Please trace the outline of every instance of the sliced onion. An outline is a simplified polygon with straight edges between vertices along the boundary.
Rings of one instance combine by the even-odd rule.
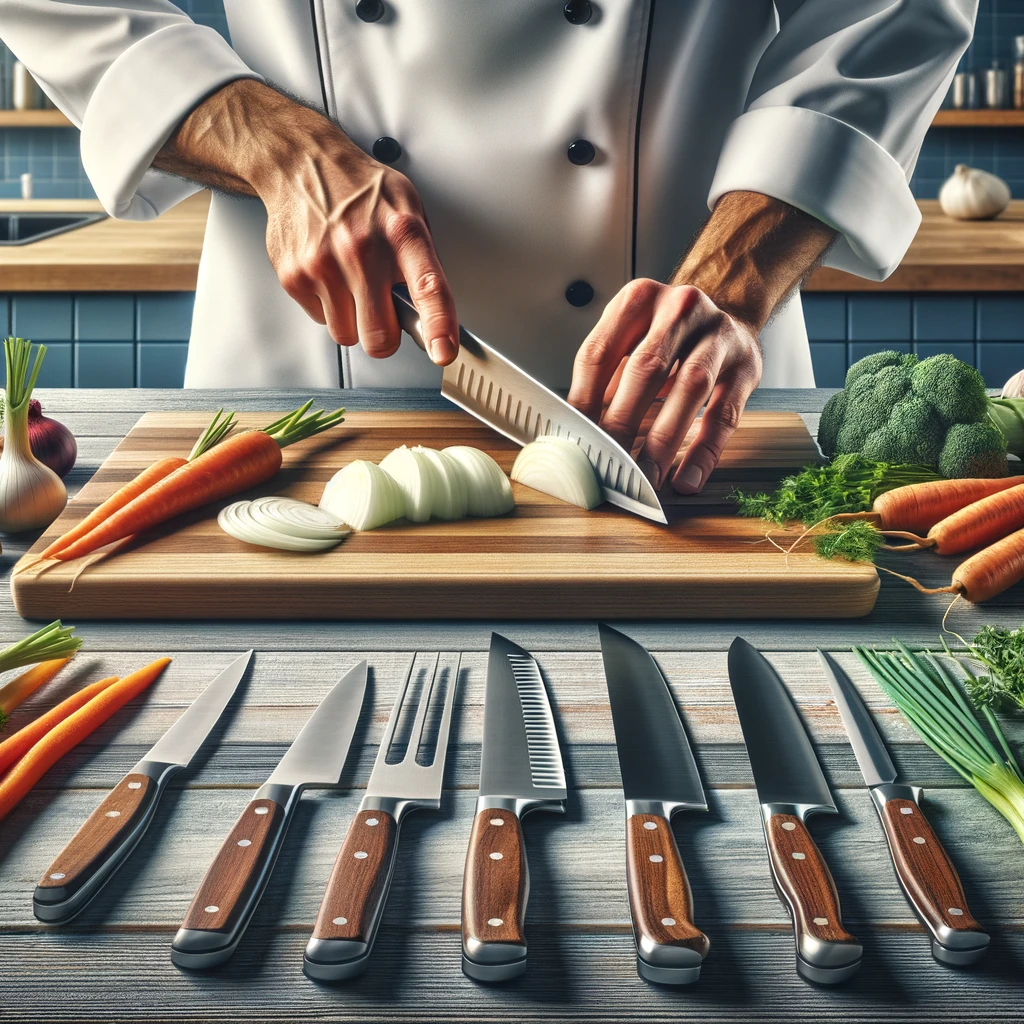
[[[455,459],[464,471],[468,486],[468,515],[488,517],[504,514],[514,508],[514,500],[509,480],[493,458],[481,450],[467,446],[452,446],[443,450],[443,454]]]
[[[252,518],[263,526],[296,537],[325,541],[339,541],[352,531],[341,519],[326,510],[314,505],[285,497],[270,496],[254,499],[250,504],[249,512]]]
[[[283,550],[312,553],[327,550],[337,545],[348,534],[335,526],[330,537],[312,538],[308,536],[298,535],[279,525],[273,527],[266,525],[266,521],[257,518],[253,510],[254,501],[239,501],[227,506],[218,514],[218,525],[231,536],[246,543]]]
[[[411,522],[418,523],[426,522],[431,517],[436,495],[442,486],[438,471],[428,457],[403,445],[393,451],[378,464],[397,484],[405,500],[405,515]]]
[[[432,510],[432,514],[438,518],[451,521],[463,518],[468,512],[468,493],[469,487],[464,470],[459,462],[443,452],[430,448],[416,446],[411,450],[416,454],[424,456],[433,465],[438,477]]]
[[[519,453],[513,465],[511,475],[512,479],[524,485],[588,510],[593,508],[602,501],[601,489],[594,469],[587,455],[577,443],[565,438],[542,436],[525,446]]]
[[[357,460],[338,471],[328,483],[320,502],[320,507],[357,530],[370,530],[386,524],[405,515],[406,510],[404,497],[396,482],[388,473],[372,462]]]

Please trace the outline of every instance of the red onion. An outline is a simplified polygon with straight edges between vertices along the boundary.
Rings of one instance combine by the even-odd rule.
[[[29,440],[32,453],[38,460],[51,469],[61,478],[65,477],[75,464],[77,455],[77,445],[74,436],[66,426],[43,415],[39,400],[31,399],[29,403],[28,420]]]

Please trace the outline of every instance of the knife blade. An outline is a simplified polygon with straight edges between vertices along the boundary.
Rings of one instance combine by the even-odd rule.
[[[969,965],[981,959],[987,949],[990,939],[968,909],[965,895],[955,867],[920,807],[921,787],[895,783],[898,774],[870,713],[859,692],[846,672],[830,654],[819,650],[819,656],[864,779],[886,836],[898,880],[911,906],[932,937],[932,953],[938,961],[959,966]]]
[[[244,675],[253,654],[251,650],[228,665],[202,692],[156,744],[108,794],[49,867],[36,887],[33,898],[33,911],[37,919],[50,923],[65,923],[82,911],[117,870],[136,846],[154,818],[157,805],[171,777],[189,764],[219,719]]]
[[[503,981],[525,972],[527,950],[523,924],[530,884],[520,819],[534,808],[564,812],[567,790],[561,755],[547,692],[536,661],[523,648],[492,632],[487,671],[479,796],[467,856],[462,901],[463,973],[479,981]]]
[[[303,788],[310,785],[338,785],[363,702],[367,677],[367,663],[363,661],[349,671],[323,698],[264,785],[257,792],[237,820],[206,873],[171,945],[171,959],[178,967],[204,969],[220,965],[233,954],[267,885]]]
[[[527,374],[506,357],[461,326],[459,352],[453,362],[444,368],[441,392],[444,397],[519,445],[524,445],[543,435],[563,437],[574,441],[585,450],[597,474],[605,500],[634,514],[666,525],[667,519],[655,489],[634,460],[607,432],[548,388]],[[404,285],[394,285],[393,300],[401,327],[425,351],[419,316]]]
[[[599,622],[599,633],[623,788],[626,814],[627,881],[639,976],[661,984],[688,984],[696,981],[710,946],[707,936],[694,926],[690,888],[670,822],[674,813],[682,809],[707,810],[707,803],[691,747],[667,683],[652,657],[640,644],[608,625]]]
[[[729,678],[759,800],[763,828],[774,883],[793,920],[797,970],[804,978],[822,984],[838,983],[852,976],[860,966],[863,946],[843,927],[834,881],[804,822],[809,815],[822,812],[838,813],[803,723],[785,686],[768,661],[748,643],[737,636],[728,653]]]
[[[394,704],[361,805],[347,832],[331,874],[312,935],[303,955],[304,974],[318,981],[339,981],[357,976],[367,967],[395,865],[400,825],[407,812],[423,808],[439,809],[452,709],[457,686],[460,658],[458,654],[415,655]],[[432,720],[438,720],[435,741],[431,744],[428,711]],[[424,763],[432,749],[432,760]]]

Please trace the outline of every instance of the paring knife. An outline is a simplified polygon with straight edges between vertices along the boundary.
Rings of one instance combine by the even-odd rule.
[[[479,981],[503,981],[525,972],[527,949],[523,924],[530,885],[520,820],[529,810],[540,809],[565,812],[566,782],[549,700],[537,663],[526,651],[498,634],[492,632],[487,673],[479,796],[467,855],[462,902],[463,972]]]
[[[695,982],[710,947],[709,939],[693,924],[691,891],[669,821],[678,810],[708,810],[694,756],[666,681],[649,653],[638,643],[602,622],[599,627],[604,668],[611,706],[626,811],[627,881],[634,936],[638,951],[637,973],[648,981],[677,985]]]
[[[364,700],[368,664],[364,661],[351,670],[327,694],[297,736],[273,773],[241,814],[206,873],[171,947],[171,960],[180,967],[202,969],[216,966],[231,957],[266,887],[303,788],[309,785],[337,786]]]
[[[508,359],[461,326],[459,352],[454,361],[444,368],[441,393],[456,405],[518,444],[525,445],[540,436],[558,436],[573,440],[585,450],[598,476],[605,500],[635,514],[663,524],[667,521],[656,491],[632,457],[604,430],[545,386],[528,375]],[[418,314],[404,285],[395,285],[392,292],[399,323],[421,349],[426,350]]]
[[[33,898],[33,912],[39,920],[51,923],[65,923],[83,910],[133,850],[153,820],[158,802],[172,776],[188,765],[221,716],[244,674],[253,654],[250,650],[234,661],[211,682],[155,745],[115,787],[86,821],[50,866],[37,886]]]
[[[366,791],[334,865],[311,938],[306,947],[303,960],[304,974],[319,981],[338,981],[356,976],[366,968],[386,898],[395,861],[401,821],[407,812],[422,808],[439,809],[453,703],[457,687],[460,658],[457,654],[419,655],[414,658],[389,718]],[[436,742],[431,745],[427,734],[428,708],[434,720],[438,709],[442,709],[436,729]],[[400,719],[404,724],[397,743],[394,738]],[[401,759],[389,764],[387,758],[401,754]],[[431,763],[421,763],[433,748]],[[408,719],[415,711],[415,718],[409,728]]]
[[[921,788],[896,783],[897,773],[869,711],[858,691],[842,667],[828,654],[819,650],[819,655],[860,768],[886,835],[898,879],[911,906],[932,936],[932,953],[937,960],[959,966],[975,963],[984,955],[990,940],[968,909],[961,883],[954,866],[920,808]]]
[[[760,804],[761,816],[773,879],[781,898],[791,912],[795,934],[797,971],[807,979],[820,984],[838,983],[851,977],[861,965],[862,945],[843,928],[838,897],[832,877],[804,822],[807,817],[818,812],[838,813],[802,721],[783,682],[766,659],[742,638],[737,637],[729,649],[728,666],[730,681]]]

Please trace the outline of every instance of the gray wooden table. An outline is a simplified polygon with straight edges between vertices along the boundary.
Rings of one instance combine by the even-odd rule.
[[[175,660],[159,683],[58,764],[0,828],[0,1020],[692,1020],[1020,1020],[1024,955],[1024,848],[1007,824],[918,741],[848,652],[853,643],[886,643],[893,634],[910,643],[937,645],[944,597],[927,598],[887,576],[874,614],[858,621],[636,622],[624,627],[654,653],[684,709],[708,792],[711,813],[677,816],[676,833],[693,888],[696,918],[713,945],[698,985],[678,990],[652,987],[637,978],[624,881],[623,808],[594,622],[82,623],[85,648],[63,680],[15,715],[14,728],[87,680],[125,672],[162,653]],[[475,985],[460,973],[459,911],[462,869],[477,783],[486,649],[493,628],[535,652],[552,694],[571,787],[566,817],[537,814],[525,823],[533,888],[526,920],[531,958],[525,978],[497,988]],[[332,989],[311,983],[301,973],[301,955],[342,835],[358,803],[397,687],[414,651],[462,651],[462,680],[441,812],[410,817],[371,968],[355,983]],[[852,982],[835,990],[811,987],[796,976],[788,918],[772,889],[751,781],[726,678],[725,650],[737,632],[768,653],[796,696],[813,733],[841,814],[811,824],[837,882],[847,925],[865,945],[863,969]],[[230,825],[332,683],[362,657],[372,666],[368,704],[339,791],[311,792],[304,798],[268,891],[232,962],[213,974],[189,974],[172,967],[167,949],[193,894]],[[926,809],[960,869],[972,910],[994,935],[988,958],[974,970],[951,970],[932,961],[928,941],[899,891],[880,829],[815,657],[816,645],[837,652],[874,709],[905,780],[926,786]],[[70,928],[45,927],[31,916],[31,892],[43,870],[92,809],[220,668],[249,646],[258,651],[244,692],[192,769],[179,776],[145,839],[117,878]],[[142,412],[152,409],[277,409],[297,405],[295,392],[43,391],[43,407],[74,429],[80,459],[68,482],[72,492],[82,485]],[[959,608],[950,624],[967,635],[986,622],[1019,626],[1024,595],[1020,588],[980,610]],[[441,408],[441,399],[419,392],[346,392],[343,401],[351,408]],[[753,407],[798,410],[813,424],[826,392],[765,392],[754,395]],[[948,582],[949,564],[928,553],[889,562],[926,580]],[[15,613],[5,584],[0,588],[0,645],[12,642],[33,628]],[[5,538],[0,571],[4,583],[27,540]],[[1020,745],[1024,728],[1012,722],[1007,731]],[[335,404],[335,391],[317,398]]]

